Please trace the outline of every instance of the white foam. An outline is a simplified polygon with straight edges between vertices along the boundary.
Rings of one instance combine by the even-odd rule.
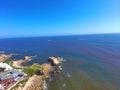
[[[53,79],[51,76],[49,79],[50,83]]]
[[[59,68],[62,72],[62,67],[60,66],[59,67]]]
[[[57,57],[61,62],[64,61],[65,61],[67,60],[62,57]]]
[[[68,75],[66,76],[70,78],[71,76],[69,73],[65,74]]]
[[[66,87],[66,86],[65,82],[62,86],[62,87]]]
[[[44,81],[43,86],[43,90],[48,90],[47,84],[46,81]]]

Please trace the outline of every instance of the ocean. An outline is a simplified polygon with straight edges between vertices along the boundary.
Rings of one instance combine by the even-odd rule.
[[[0,51],[5,51],[5,53],[9,54],[11,53],[16,54],[10,59],[20,59],[27,55],[30,56],[36,56],[36,58],[35,58],[28,63],[29,65],[33,63],[37,63],[41,64],[47,62],[48,57],[51,56],[60,57],[64,59],[62,63],[62,70],[61,74],[54,76],[52,79],[48,80],[47,84],[48,90],[120,90],[120,34],[97,34],[95,35],[86,35],[66,36],[46,37],[41,37],[21,38],[16,38],[0,39]]]

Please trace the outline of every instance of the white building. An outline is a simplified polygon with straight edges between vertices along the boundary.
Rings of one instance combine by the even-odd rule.
[[[5,71],[14,69],[9,65],[6,63],[0,62],[0,66],[1,68],[5,68]]]

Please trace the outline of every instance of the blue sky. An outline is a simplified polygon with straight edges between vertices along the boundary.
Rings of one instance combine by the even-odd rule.
[[[0,36],[1,38],[8,37],[18,37],[37,36],[45,36],[64,35],[85,34],[105,33],[120,33],[120,1],[118,0],[0,0]]]

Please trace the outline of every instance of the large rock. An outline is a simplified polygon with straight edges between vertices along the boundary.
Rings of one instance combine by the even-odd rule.
[[[45,78],[49,78],[50,77],[50,73],[53,69],[51,65],[47,63],[42,64],[41,66],[43,70],[42,70],[44,74]]]
[[[48,61],[52,63],[50,64],[54,66],[58,66],[62,63],[61,62],[58,58],[54,57],[49,57]]]
[[[37,75],[33,75],[33,76],[29,78],[24,87],[21,89],[19,90],[43,90],[43,83],[44,81],[42,76]]]
[[[0,62],[3,62],[9,59],[12,55],[0,54]]]
[[[24,59],[16,60],[13,61],[12,66],[16,67],[17,68],[25,68],[26,67],[25,64],[29,62],[31,59],[32,58],[34,57],[32,56],[25,56],[25,58]]]
[[[16,89],[15,90],[47,90],[43,88],[45,88],[44,83],[45,85],[44,81],[45,83],[45,79],[50,77],[50,73],[52,70],[52,66],[50,64],[46,63],[44,64],[41,65],[41,66],[43,70],[41,71],[43,71],[43,75],[36,75],[36,74],[31,77],[30,76],[28,80],[23,87],[19,87]],[[39,64],[38,63],[38,65],[39,65]],[[19,88],[20,88],[21,89],[19,89]]]

